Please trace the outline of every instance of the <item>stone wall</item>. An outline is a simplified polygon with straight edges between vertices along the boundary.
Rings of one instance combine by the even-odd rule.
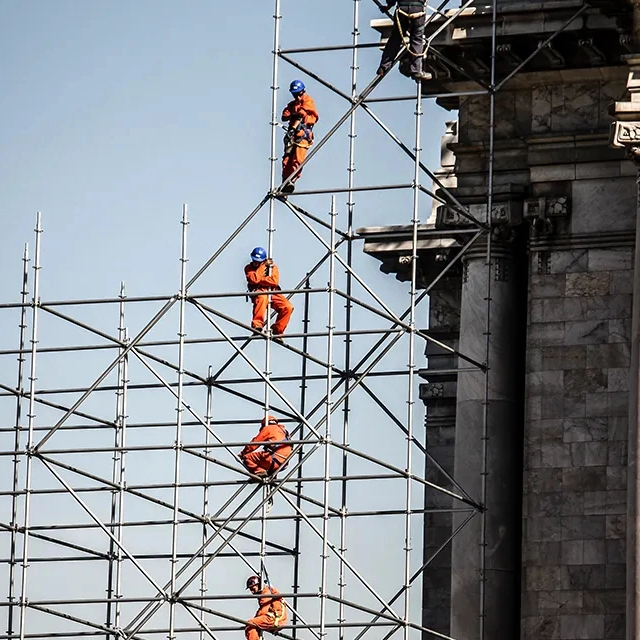
[[[630,353],[629,327],[633,281],[633,250],[631,246],[606,247],[607,240],[605,232],[592,246],[531,252],[531,266],[528,330],[524,479],[523,576],[523,639],[624,639],[627,426]],[[574,211],[574,217],[596,217],[604,227],[608,216],[592,202],[589,214],[585,209]],[[617,226],[633,223],[633,200],[624,199],[625,214],[616,219]],[[611,243],[625,244],[620,236],[607,239]]]

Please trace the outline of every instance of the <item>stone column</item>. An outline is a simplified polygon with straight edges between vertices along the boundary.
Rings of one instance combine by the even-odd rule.
[[[516,397],[518,373],[515,341],[517,325],[523,321],[517,314],[517,295],[513,256],[508,247],[494,243],[492,249],[492,264],[490,274],[486,264],[486,249],[481,247],[469,253],[464,260],[460,326],[460,352],[482,362],[485,358],[487,278],[491,277],[491,308],[490,317],[487,440],[486,545],[481,549],[482,518],[478,515],[453,539],[452,566],[451,637],[469,640],[503,640],[516,637],[519,586],[517,580],[520,512],[519,499],[521,481],[520,422],[516,418]],[[483,466],[483,418],[485,398],[485,378],[483,372],[458,374],[455,440],[455,478],[475,500],[480,501]],[[483,606],[480,587],[481,553],[485,556],[485,595]],[[454,528],[463,522],[465,514],[454,514],[453,524]],[[485,614],[485,637],[480,636],[480,615]],[[463,360],[459,360],[459,367],[467,366]]]
[[[640,528],[640,413],[639,409],[640,397],[640,54],[629,57],[628,62],[631,67],[627,85],[630,95],[629,101],[615,103],[614,109],[617,120],[612,127],[612,142],[613,146],[626,148],[629,155],[639,168],[638,179],[638,215],[636,219],[636,231],[633,304],[631,335],[631,358],[628,455],[627,515],[626,636],[627,640],[637,640],[640,634],[640,537],[638,529]]]

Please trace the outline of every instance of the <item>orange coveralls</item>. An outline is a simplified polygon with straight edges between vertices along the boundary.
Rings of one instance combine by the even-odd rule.
[[[247,640],[259,640],[261,633],[257,630],[264,630],[272,632],[278,631],[286,622],[288,618],[286,607],[284,600],[280,597],[270,597],[280,593],[275,587],[264,586],[261,593],[270,595],[258,598],[259,607],[254,618],[249,619],[245,628],[245,636]]]
[[[248,288],[250,292],[279,290],[279,271],[275,264],[270,267],[272,273],[268,274],[269,268],[264,262],[257,265],[250,263],[244,268]],[[271,306],[277,314],[276,322],[271,327],[274,334],[279,335],[283,334],[288,324],[294,308],[292,304],[285,296],[276,293],[271,295]],[[264,327],[269,295],[264,295],[252,296],[253,310],[253,316],[251,326],[255,329],[260,330]]]
[[[305,127],[313,126],[318,121],[319,117],[314,101],[308,94],[304,93],[287,104],[282,113],[282,121],[289,122],[291,127],[299,118],[305,126],[297,129],[293,135],[291,149],[287,152],[287,145],[285,137],[285,150],[282,163],[282,178],[283,182],[296,170],[305,159],[308,148],[313,144],[313,133]],[[301,176],[299,172],[292,181],[293,183]]]
[[[286,461],[292,453],[292,446],[288,444],[272,445],[274,450],[260,450],[261,444],[272,442],[280,442],[287,439],[287,433],[285,427],[280,424],[266,424],[251,441],[253,444],[246,445],[240,454],[244,465],[248,471],[257,475],[265,475],[276,472]]]

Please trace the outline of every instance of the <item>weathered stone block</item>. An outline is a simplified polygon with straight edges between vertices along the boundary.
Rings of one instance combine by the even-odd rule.
[[[607,539],[606,543],[607,563],[621,564],[625,562],[625,555],[626,545],[624,539]]]
[[[611,392],[629,391],[629,369],[625,367],[619,368],[609,368],[607,373],[608,377],[608,390]]]
[[[562,512],[562,493],[556,492],[554,493],[548,493],[534,494],[529,497],[529,510],[528,515],[531,517],[543,517],[560,516]],[[559,546],[558,553],[559,555]]]
[[[562,567],[562,589],[582,590],[595,589],[603,589],[605,582],[605,565],[582,565],[580,566],[570,566]]]
[[[606,566],[605,575],[605,588],[610,589],[624,589],[626,585],[626,565],[622,564],[610,564]]]
[[[564,372],[564,390],[566,395],[572,395],[591,394],[607,390],[607,373],[605,369],[590,368],[588,369],[575,369]],[[614,346],[612,345],[603,345],[606,346]]]
[[[560,637],[560,617],[554,613],[543,616],[535,616],[524,619],[523,640],[554,640]]]
[[[566,291],[566,276],[563,272],[558,274],[532,274],[530,278],[530,294],[532,298],[537,298],[560,297],[564,296]]]
[[[528,347],[537,347],[559,345],[565,344],[565,323],[560,322],[558,323],[551,323],[531,324],[528,329],[527,336]]]
[[[595,515],[604,515],[606,512],[606,503],[607,491],[586,491],[584,495],[584,511],[586,515],[594,516]],[[587,564],[597,564],[594,562],[587,562]]]
[[[542,418],[545,419],[560,419],[564,417],[564,411],[563,396],[552,394],[542,396],[541,406]]]
[[[626,534],[627,518],[625,513],[618,513],[620,514],[608,515],[606,516],[605,525],[605,534],[607,539],[626,539]],[[624,498],[626,496],[626,492],[621,492]]]
[[[606,441],[608,436],[608,424],[606,418],[597,418],[592,417],[588,418],[579,418],[567,419],[563,421],[564,433],[564,442],[583,442]]]
[[[563,421],[559,419],[552,419],[550,420],[544,420],[530,421],[529,426],[526,432],[527,441],[534,443],[563,442]]]
[[[562,502],[561,515],[565,516],[574,515],[578,516],[584,514],[584,493],[582,492],[563,491],[561,494],[562,498]]]
[[[525,574],[525,583],[527,591],[552,591],[562,589],[562,575],[560,567],[544,566],[526,566],[524,570]]]
[[[573,540],[571,541],[563,541],[561,544],[561,565],[583,565],[584,549],[584,540]]]
[[[542,418],[542,397],[538,395],[527,394],[525,402],[525,420],[536,420]]]
[[[604,636],[605,640],[624,640],[626,631],[625,630],[625,616],[621,614],[605,614],[605,634]]]
[[[538,609],[540,612],[553,611],[560,611],[564,614],[581,613],[583,601],[583,592],[579,591],[563,591],[548,591],[550,592],[540,591],[538,594]]]
[[[630,348],[628,343],[610,343],[608,344],[591,344],[587,345],[587,367],[618,368],[630,367]]]
[[[541,365],[542,370],[562,370],[586,368],[587,354],[587,348],[585,344],[581,346],[568,346],[546,347],[541,349],[542,360]]]
[[[633,229],[636,215],[635,178],[610,179],[576,181],[572,182],[572,203],[573,213],[571,221],[572,233],[601,233],[606,230],[622,230]],[[612,198],[611,193],[616,193],[616,197]],[[601,215],[603,211],[607,212],[606,216]]]
[[[573,466],[571,460],[571,450],[569,445],[561,442],[555,442],[542,444],[540,448],[541,452],[541,467],[569,467]]]
[[[608,466],[606,471],[607,477],[607,490],[626,490],[627,486],[627,470],[626,466]]]
[[[525,524],[526,528],[526,536],[527,542],[536,542],[561,541],[561,517],[541,517],[543,518],[528,519]]]
[[[566,639],[599,640],[604,635],[604,615],[564,615],[560,617],[561,621],[561,638]]]
[[[602,320],[598,321],[594,320],[587,321],[567,322],[565,327],[564,340],[564,345],[574,345],[585,344],[589,345],[608,342],[609,336],[609,326],[607,321]]]
[[[615,440],[626,441],[628,438],[628,418],[625,416],[611,416],[608,420],[608,440]]]
[[[610,274],[607,272],[600,272],[596,273],[571,273],[566,275],[566,295],[583,297],[590,296],[602,296],[610,294]]]
[[[525,548],[524,558],[527,566],[538,566],[542,567],[557,566],[560,564],[561,552],[561,542],[550,542],[528,543]]]
[[[606,501],[606,513],[612,515],[621,515],[626,514],[627,509],[626,500],[627,496],[626,491],[622,490],[616,491],[608,491]]]
[[[627,452],[628,446],[627,441],[612,441],[609,443],[608,458],[607,462],[609,466],[617,467],[618,466],[626,466],[627,462]]]
[[[587,466],[601,466],[607,464],[608,444],[605,440],[604,442],[584,442],[585,452],[585,457],[584,464]]]
[[[557,491],[561,485],[563,476],[563,469],[535,469],[525,473],[524,482],[527,493],[540,492],[546,492]]]
[[[584,540],[584,555],[583,560],[585,565],[600,564],[606,564],[606,557],[605,540]]]
[[[621,271],[612,273],[611,276],[610,290],[611,294],[632,294],[633,290],[633,270]]]
[[[596,515],[583,517],[573,516],[562,516],[562,540],[575,540],[584,539],[604,538],[605,528],[605,519],[604,515]]]
[[[627,416],[629,407],[629,392],[614,392],[608,394],[608,414],[611,416]]]
[[[571,466],[575,468],[585,466],[585,442],[575,442],[570,444]]]
[[[564,375],[563,371],[538,371],[527,374],[527,390],[530,395],[541,395],[543,396],[552,395],[562,388]]]
[[[549,269],[552,274],[562,274],[578,272],[586,272],[588,269],[588,253],[585,248],[580,250],[551,251],[549,255]]]
[[[607,486],[607,482],[606,467],[582,467],[584,468],[570,469],[562,469],[562,484],[563,490],[577,492],[589,490],[597,491],[598,490],[605,490]]]
[[[585,413],[587,418],[608,416],[608,393],[603,392],[601,393],[588,393],[585,397]]]
[[[629,270],[633,268],[633,253],[631,248],[607,249],[597,249],[593,248],[588,250],[588,270],[597,272],[608,271],[618,271]]]
[[[623,613],[625,610],[625,593],[621,590],[596,590],[585,592],[583,603],[585,613],[607,613],[611,614],[618,613]]]
[[[617,319],[613,319],[609,321],[608,342],[611,343],[630,343],[630,320],[627,318],[621,318]]]
[[[564,396],[564,418],[576,418],[585,417],[586,413],[586,397],[584,393],[576,396]]]

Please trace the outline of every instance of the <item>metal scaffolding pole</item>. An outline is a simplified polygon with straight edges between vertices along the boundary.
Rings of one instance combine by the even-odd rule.
[[[31,510],[31,502],[33,459],[35,408],[35,394],[37,377],[36,371],[38,336],[38,319],[40,288],[40,275],[41,267],[40,260],[42,227],[41,226],[41,215],[39,211],[36,216],[35,237],[35,251],[33,269],[34,269],[31,324],[31,348],[29,382],[28,436],[27,441],[24,506],[23,540],[21,582],[19,639],[24,640],[26,628],[28,561],[29,563],[29,534]]]
[[[23,268],[21,294],[21,303],[19,329],[19,339],[20,351],[17,359],[18,365],[16,389],[20,392],[16,397],[16,407],[12,488],[13,493],[11,503],[11,532],[9,570],[9,581],[8,598],[9,606],[7,614],[7,633],[9,637],[13,637],[15,601],[15,576],[17,565],[16,555],[18,520],[18,501],[19,469],[22,427],[23,383],[25,357],[23,352],[26,338],[29,263],[28,244],[25,244],[23,256]]]

